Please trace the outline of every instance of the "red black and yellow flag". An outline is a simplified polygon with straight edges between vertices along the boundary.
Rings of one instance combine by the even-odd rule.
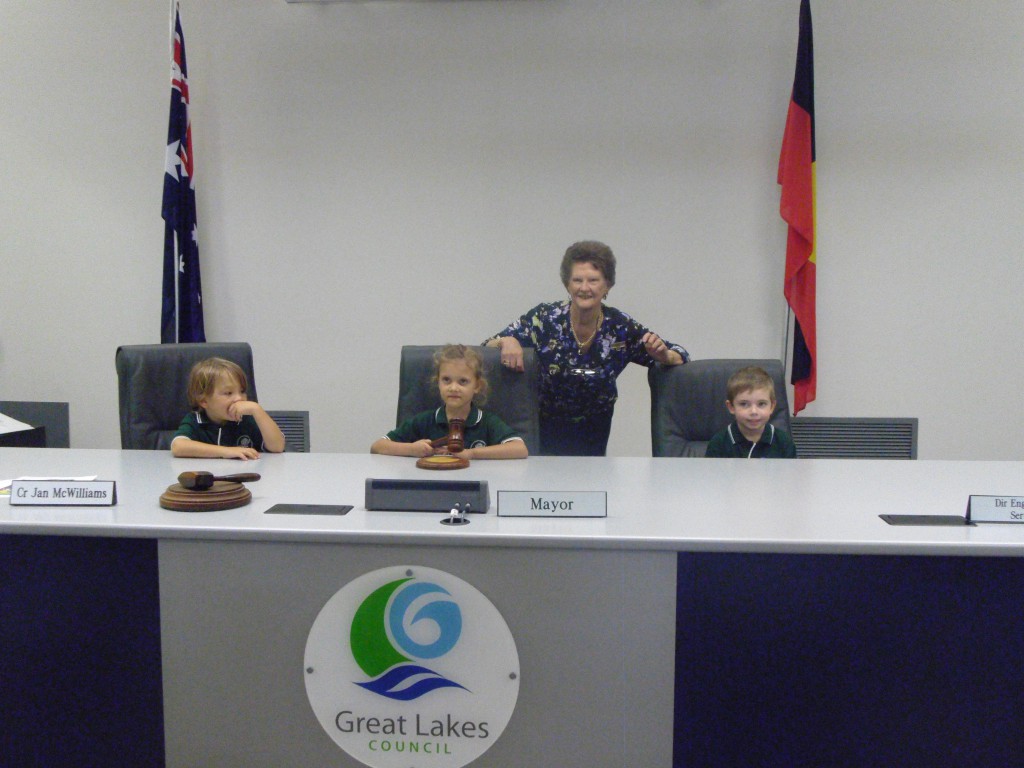
[[[778,182],[782,187],[780,209],[781,216],[788,224],[784,295],[795,317],[791,381],[794,386],[794,416],[816,397],[817,363],[816,334],[816,208],[814,88],[812,26],[809,0],[801,0],[796,68],[791,100],[789,106],[778,171]]]

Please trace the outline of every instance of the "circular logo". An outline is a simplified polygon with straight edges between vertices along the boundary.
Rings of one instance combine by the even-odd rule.
[[[408,768],[419,765],[464,766],[488,750],[507,726],[518,698],[519,680],[518,654],[509,628],[493,604],[473,586],[443,571],[417,566],[396,566],[367,573],[346,585],[328,600],[314,622],[307,640],[303,671],[308,699],[321,726],[346,753],[374,768]]]

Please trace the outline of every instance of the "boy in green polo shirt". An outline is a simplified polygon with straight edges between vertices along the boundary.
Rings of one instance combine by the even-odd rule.
[[[247,399],[247,378],[239,365],[221,358],[211,357],[196,363],[190,373],[188,396],[190,406],[193,410],[184,417],[171,443],[172,456],[188,458],[228,458],[246,460],[259,458],[260,451],[281,452],[285,447],[285,437],[274,421],[258,403]]]
[[[444,448],[434,448],[432,441],[448,436],[450,419],[464,419],[464,448],[458,455],[466,459],[505,459],[526,458],[528,454],[527,446],[520,436],[493,413],[482,411],[473,401],[485,398],[488,385],[483,373],[483,360],[477,351],[463,345],[448,345],[435,355],[435,376],[443,406],[417,414],[371,444],[371,453],[416,457],[427,457],[446,452]]]
[[[790,436],[783,430],[768,423],[777,405],[773,380],[765,370],[755,365],[738,370],[728,379],[726,406],[735,419],[727,428],[714,435],[707,447],[705,456],[724,458],[796,458],[796,448]]]

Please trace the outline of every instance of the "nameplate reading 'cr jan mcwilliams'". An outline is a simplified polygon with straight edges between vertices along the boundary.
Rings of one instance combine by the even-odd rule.
[[[1017,496],[970,495],[968,503],[966,519],[971,522],[1024,523],[1024,497]]]
[[[35,480],[14,480],[11,486],[10,505],[63,506],[109,506],[116,505],[116,481],[86,481],[37,479]]]
[[[497,516],[538,517],[569,517],[590,518],[607,516],[607,492],[554,492],[504,491],[498,490],[497,495]]]

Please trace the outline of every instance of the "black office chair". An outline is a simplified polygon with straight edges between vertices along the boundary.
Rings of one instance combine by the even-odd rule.
[[[726,407],[727,381],[735,371],[748,366],[760,366],[773,378],[777,403],[770,422],[779,428],[790,432],[790,421],[783,365],[781,361],[770,359],[712,359],[695,361],[679,366],[655,366],[649,369],[648,378],[651,391],[651,418],[652,452],[654,457],[703,457],[711,437],[730,424],[733,418]]]
[[[251,346],[243,342],[210,342],[203,343],[128,345],[117,348],[115,363],[118,377],[121,445],[125,449],[141,449],[160,450],[169,449],[171,440],[186,413],[190,411],[187,394],[189,374],[195,362],[211,357],[220,357],[238,363],[248,379],[248,398],[257,400]]]
[[[490,386],[490,393],[482,408],[496,414],[522,437],[530,453],[535,455],[539,453],[539,425],[537,360],[533,348],[524,348],[524,373],[511,372],[500,364],[500,349],[487,347],[474,347],[484,360],[485,374]],[[420,412],[437,408],[441,404],[436,381],[433,375],[433,356],[443,346],[402,346],[401,353],[399,394],[396,425]]]

